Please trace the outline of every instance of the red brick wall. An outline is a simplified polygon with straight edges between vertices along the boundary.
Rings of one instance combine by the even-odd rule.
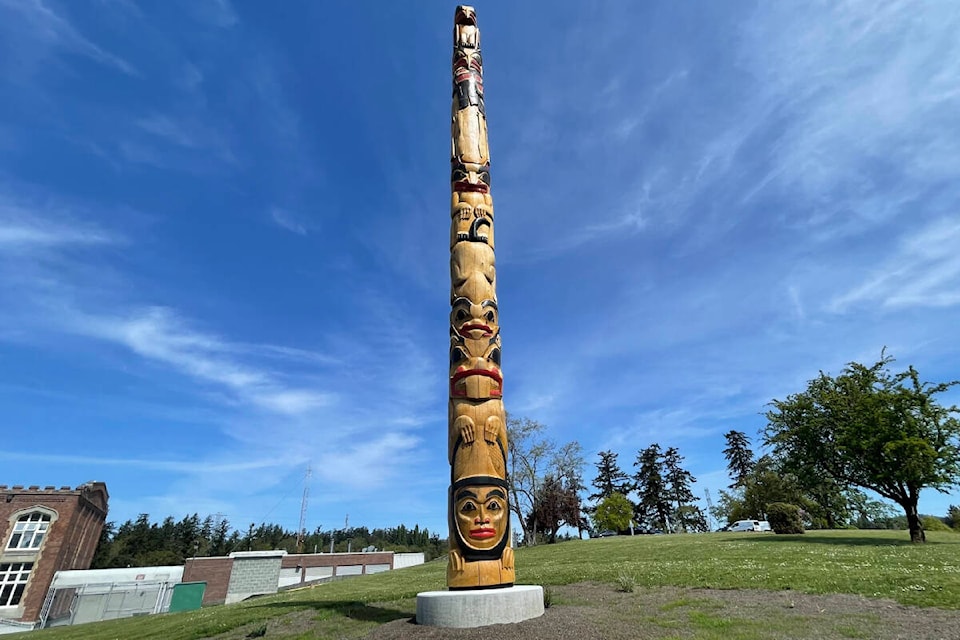
[[[228,587],[233,564],[233,558],[227,557],[211,557],[186,559],[182,582],[197,582],[202,581],[207,582],[202,601],[202,605],[221,604],[225,602]]]
[[[31,622],[37,620],[54,573],[60,570],[87,569],[92,560],[107,513],[107,488],[101,483],[88,483],[73,489],[66,487],[59,489],[0,485],[0,562],[34,562],[33,569],[21,603],[23,614],[19,620]],[[10,517],[17,512],[26,512],[37,506],[45,507],[57,512],[57,518],[51,524],[39,554],[28,556],[5,550],[11,534]]]

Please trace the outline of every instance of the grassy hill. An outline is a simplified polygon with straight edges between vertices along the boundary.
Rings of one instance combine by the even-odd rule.
[[[517,550],[517,579],[520,584],[562,585],[587,581],[615,584],[628,582],[640,587],[701,587],[721,589],[789,590],[815,594],[842,593],[892,599],[907,605],[960,609],[960,535],[944,532],[929,532],[927,545],[912,546],[905,531],[816,531],[794,536],[752,533],[724,533],[623,537],[577,541]],[[417,567],[264,597],[235,605],[210,607],[194,612],[134,618],[30,633],[30,640],[129,639],[191,640],[236,631],[241,639],[268,622],[274,627],[289,627],[289,634],[271,633],[268,637],[309,638],[361,636],[378,624],[414,615],[416,593],[445,588],[445,562],[441,560]]]

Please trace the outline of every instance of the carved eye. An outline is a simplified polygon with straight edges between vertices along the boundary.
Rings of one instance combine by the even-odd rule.
[[[467,359],[467,356],[464,350],[460,347],[455,347],[451,349],[450,358],[450,362],[451,366],[463,361]]]
[[[498,366],[502,365],[501,364],[501,353],[499,348],[495,348],[489,354],[488,358]]]
[[[494,324],[496,321],[495,313],[492,311],[488,311],[485,315],[484,317],[489,323]]]
[[[461,513],[469,513],[476,512],[477,508],[474,502],[468,500],[462,505],[460,509]]]
[[[456,313],[456,319],[458,322],[462,322],[468,318],[468,315],[466,311],[462,309],[458,309]]]
[[[491,500],[486,506],[487,511],[500,511],[501,507],[500,503],[496,500]]]

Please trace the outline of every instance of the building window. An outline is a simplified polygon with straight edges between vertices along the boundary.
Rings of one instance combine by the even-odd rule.
[[[51,516],[40,512],[32,512],[20,517],[15,524],[7,549],[39,549],[50,525]]]
[[[26,586],[33,563],[0,563],[0,607],[17,605],[20,601]]]

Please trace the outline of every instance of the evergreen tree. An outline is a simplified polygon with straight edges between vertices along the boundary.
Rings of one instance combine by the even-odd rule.
[[[633,466],[639,468],[634,477],[639,500],[636,506],[636,518],[638,522],[646,524],[650,528],[661,528],[665,530],[670,530],[670,520],[669,516],[671,509],[666,486],[662,472],[662,455],[659,445],[655,443],[638,453],[637,459]]]
[[[674,529],[683,531],[692,530],[698,531],[707,529],[705,517],[699,508],[691,503],[698,501],[692,491],[692,485],[696,482],[696,478],[688,471],[681,466],[684,459],[675,447],[670,447],[663,455],[662,462],[665,493],[675,505],[674,516]]]
[[[589,500],[598,503],[616,493],[626,496],[632,489],[629,477],[620,467],[617,460],[618,454],[608,450],[599,452],[600,460],[595,463],[597,474],[591,484],[598,490],[589,496]]]
[[[722,451],[727,461],[727,468],[733,481],[729,488],[742,488],[747,477],[754,467],[753,454],[750,448],[750,440],[744,432],[732,430],[723,435],[728,446]]]

